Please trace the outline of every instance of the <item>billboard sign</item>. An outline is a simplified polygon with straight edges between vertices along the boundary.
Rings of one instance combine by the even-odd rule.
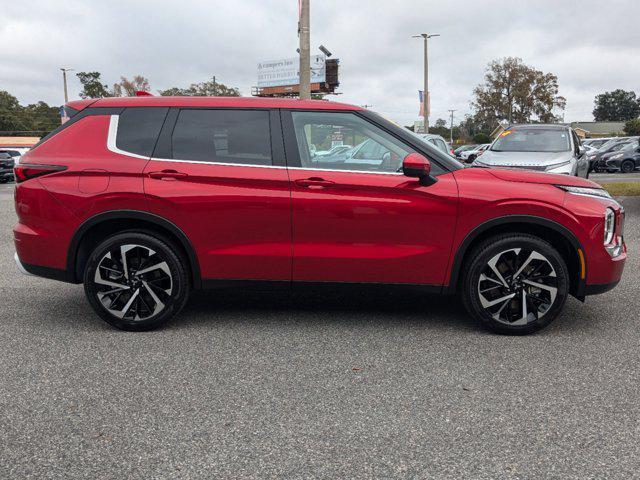
[[[258,87],[269,87],[295,85],[299,85],[299,57],[261,62],[257,65]],[[311,66],[311,79],[310,83],[321,83],[325,82],[326,76],[326,68],[325,63],[326,59],[324,55],[312,55],[310,60]]]

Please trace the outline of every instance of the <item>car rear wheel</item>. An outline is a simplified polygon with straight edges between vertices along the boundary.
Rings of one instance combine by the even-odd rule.
[[[624,161],[623,161],[620,168],[623,173],[630,173],[634,171],[635,169],[635,163],[631,160],[626,160]]]
[[[143,331],[158,328],[182,310],[188,298],[189,284],[186,263],[177,250],[168,240],[158,236],[140,232],[123,232],[107,239],[94,249],[87,263],[84,276],[84,289],[89,302],[98,315],[111,325],[122,330],[135,331]]]
[[[545,327],[558,315],[565,303],[568,293],[569,278],[566,264],[556,249],[545,241],[535,236],[524,234],[516,234],[492,237],[474,249],[466,266],[462,292],[463,300],[466,310],[486,328],[498,333],[518,335],[531,333]]]
[[[472,162],[476,159],[476,155],[470,155],[467,159],[467,163],[474,163]]]

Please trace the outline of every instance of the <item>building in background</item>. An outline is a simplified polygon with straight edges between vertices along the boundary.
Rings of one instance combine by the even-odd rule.
[[[571,122],[569,125],[574,129],[579,137],[584,138],[593,138],[615,136],[625,136],[624,130],[625,122]]]

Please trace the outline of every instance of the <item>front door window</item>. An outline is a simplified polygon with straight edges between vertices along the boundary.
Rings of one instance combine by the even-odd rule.
[[[316,112],[292,112],[294,126],[303,168],[389,173],[400,172],[404,156],[414,151],[391,135],[352,113]]]

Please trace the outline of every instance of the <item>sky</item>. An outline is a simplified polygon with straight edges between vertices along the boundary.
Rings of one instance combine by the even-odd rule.
[[[340,94],[329,99],[359,105],[371,105],[371,109],[407,126],[417,119],[419,107],[417,93],[423,82],[423,42],[410,36],[424,32],[441,34],[429,41],[431,106],[431,124],[438,118],[449,119],[448,109],[455,109],[455,123],[471,112],[472,89],[482,81],[488,62],[508,56],[519,56],[527,65],[558,75],[560,94],[567,98],[565,121],[591,121],[595,94],[620,88],[640,92],[640,0],[578,1],[519,0],[515,1],[471,0],[311,0],[311,53],[319,53],[318,46],[323,43],[340,61]],[[240,88],[242,95],[249,95],[257,79],[257,62],[297,56],[297,0],[128,0],[0,0],[0,90],[7,90],[25,104],[42,100],[55,106],[64,103],[60,67],[102,72],[104,83],[113,84],[122,76],[141,74],[149,78],[153,92],[175,86],[184,87],[216,76],[218,81]],[[81,88],[73,72],[69,79],[69,98],[76,99]]]

